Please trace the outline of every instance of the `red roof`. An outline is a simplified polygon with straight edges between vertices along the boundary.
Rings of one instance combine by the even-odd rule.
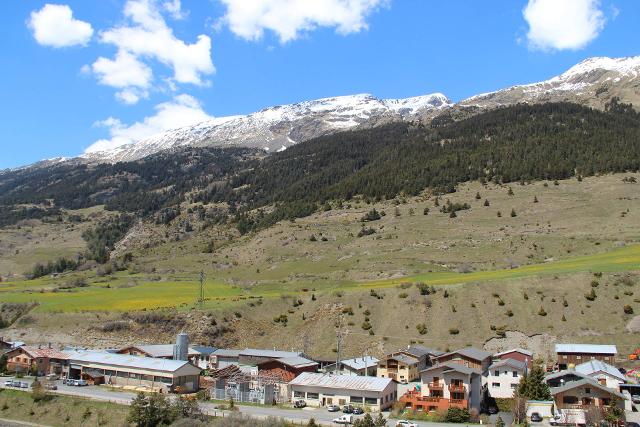
[[[44,358],[65,359],[69,359],[67,354],[52,348],[39,348],[27,346],[22,346],[21,349],[30,356],[34,358]]]

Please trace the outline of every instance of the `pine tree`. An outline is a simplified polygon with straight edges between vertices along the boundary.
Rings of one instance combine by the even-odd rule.
[[[476,201],[477,200],[480,200],[481,198],[481,196],[479,192],[477,192],[475,196]]]
[[[518,389],[520,395],[525,397],[530,400],[541,400],[543,401],[551,399],[551,394],[547,383],[544,381],[545,373],[539,365],[534,365],[529,373],[523,376],[519,384]]]
[[[516,211],[514,211],[516,210],[512,208],[510,215],[512,217],[516,217],[517,215]]]
[[[488,199],[485,199],[484,204],[485,208],[486,207],[490,206],[490,203]]]

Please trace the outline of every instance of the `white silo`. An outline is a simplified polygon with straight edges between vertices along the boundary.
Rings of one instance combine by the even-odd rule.
[[[189,338],[187,333],[182,332],[177,335],[176,342],[174,346],[173,359],[176,360],[180,360],[187,361],[188,359]]]

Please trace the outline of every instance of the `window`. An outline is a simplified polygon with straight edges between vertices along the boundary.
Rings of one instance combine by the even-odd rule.
[[[351,396],[350,399],[350,403],[355,403],[362,404],[364,400],[364,398],[360,396]]]
[[[294,393],[293,393],[295,398],[303,398],[305,397],[305,393],[301,391],[294,391]]]
[[[498,388],[500,387],[500,383],[494,382],[492,384],[493,389],[494,388]]]
[[[513,390],[517,389],[518,385],[517,383],[512,383],[511,385],[511,389]]]
[[[172,384],[172,382],[173,382],[171,377],[169,377],[155,376],[154,379],[155,382],[161,382],[167,384]]]
[[[376,405],[378,403],[378,399],[376,398],[365,397],[365,404]]]
[[[317,393],[307,392],[307,399],[317,399],[319,398],[319,394]]]
[[[577,361],[578,360],[581,360],[582,358],[582,356],[576,356]]]
[[[498,376],[500,375],[500,371],[498,370],[497,369],[494,373],[494,376]]]
[[[591,389],[588,387],[585,388],[585,393],[588,394],[592,393],[591,392]]]
[[[518,373],[517,371],[513,371],[512,374],[514,378],[517,378],[518,377]]]

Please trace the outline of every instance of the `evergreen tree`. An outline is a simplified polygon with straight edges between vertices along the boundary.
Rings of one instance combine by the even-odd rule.
[[[531,371],[524,375],[519,383],[518,390],[520,395],[530,400],[539,400],[543,401],[551,399],[551,394],[547,383],[544,381],[545,373],[540,365],[534,365],[531,370]]]

